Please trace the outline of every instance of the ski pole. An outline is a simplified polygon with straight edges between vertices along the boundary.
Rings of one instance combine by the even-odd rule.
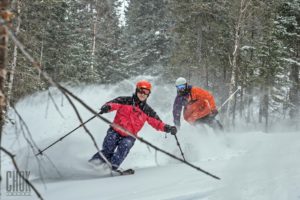
[[[238,86],[236,90],[234,90],[236,91],[232,93],[227,99],[228,100],[225,100],[223,104],[218,108],[218,111],[220,111],[225,104],[241,89],[241,86]]]
[[[181,147],[177,137],[178,136],[174,135],[177,143],[177,145],[179,148],[184,161],[186,161],[185,156],[184,158],[184,154]]]
[[[101,113],[97,113],[99,114],[95,115],[89,119],[82,123],[80,125],[69,132],[54,142],[47,147],[42,150],[38,151],[40,152],[38,153],[34,156],[42,155],[42,153],[57,143],[61,141],[66,137],[81,127],[96,117]]]

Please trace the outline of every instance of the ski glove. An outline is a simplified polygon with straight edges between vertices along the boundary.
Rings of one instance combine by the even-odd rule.
[[[102,106],[100,110],[100,113],[98,114],[101,114],[109,112],[111,108],[111,106],[105,104],[105,105]]]
[[[164,131],[168,133],[172,133],[170,134],[175,135],[177,132],[177,128],[175,126],[171,126],[166,124],[164,128]]]

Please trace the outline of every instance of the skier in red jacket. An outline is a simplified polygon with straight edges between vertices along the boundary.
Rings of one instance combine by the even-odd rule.
[[[119,97],[113,100],[108,102],[101,107],[100,115],[101,114],[109,112],[116,110],[117,111],[113,122],[114,123],[131,132],[132,134],[137,135],[143,126],[146,121],[154,128],[159,131],[163,131],[174,135],[178,132],[175,126],[171,126],[162,122],[156,113],[146,102],[147,99],[151,93],[152,85],[147,81],[143,80],[136,83],[136,90],[133,96]],[[112,165],[112,170],[117,170],[126,157],[133,145],[136,139],[134,137],[130,136],[123,131],[114,127],[110,127],[107,132],[105,139],[104,137],[103,146],[101,152]],[[104,161],[98,152],[88,161],[94,163],[98,162],[98,164]]]
[[[219,121],[214,118],[218,113],[213,95],[209,92],[199,87],[192,86],[187,84],[186,78],[179,77],[176,81],[177,95],[174,102],[173,106],[173,110],[174,124],[178,127],[180,127],[180,120],[182,109],[183,107],[183,116],[186,121],[193,125],[202,124],[206,124],[215,129],[223,130],[223,126]]]

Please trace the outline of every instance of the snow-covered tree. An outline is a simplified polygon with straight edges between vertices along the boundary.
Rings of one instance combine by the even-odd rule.
[[[147,74],[157,74],[162,73],[162,67],[167,65],[170,55],[170,44],[171,46],[170,27],[171,23],[168,15],[169,11],[167,10],[168,6],[168,1],[154,0],[131,0],[126,14],[127,22],[124,32],[125,46],[126,53],[122,59],[126,59],[127,69],[134,75],[142,73]]]

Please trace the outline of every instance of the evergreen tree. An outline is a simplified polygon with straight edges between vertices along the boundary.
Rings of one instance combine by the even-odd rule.
[[[300,0],[289,0],[282,2],[278,9],[278,14],[275,21],[276,29],[276,37],[282,41],[284,45],[284,49],[286,53],[282,58],[285,62],[285,66],[289,74],[290,85],[289,86],[289,106],[290,110],[289,114],[292,119],[299,119],[300,93],[299,91],[300,87],[299,75],[300,69],[300,49],[299,45],[300,39]]]
[[[96,1],[95,5],[97,29],[96,30],[96,39],[95,64],[95,73],[99,75],[100,82],[104,83],[111,82],[115,82],[129,77],[126,74],[126,70],[123,69],[123,65],[120,57],[122,52],[121,50],[122,46],[121,35],[121,30],[117,23],[119,23],[114,5],[116,4],[114,0],[109,1]]]
[[[170,24],[167,7],[168,5],[168,1],[154,0],[131,0],[126,15],[127,19],[127,23],[124,29],[125,49],[126,53],[125,55],[127,62],[127,68],[133,76],[141,73],[148,74],[157,74],[162,72],[161,66],[166,66],[169,60],[170,52],[171,39],[169,35],[170,33]]]

